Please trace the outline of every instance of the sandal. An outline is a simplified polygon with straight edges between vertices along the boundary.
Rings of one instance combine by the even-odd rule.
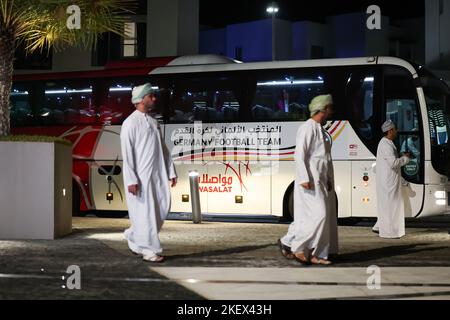
[[[282,243],[280,239],[278,239],[278,245],[280,249],[280,251],[283,257],[289,260],[295,259],[294,258],[294,254],[292,253],[290,248]]]
[[[326,259],[318,258],[314,256],[311,259],[311,263],[317,265],[331,265],[332,263],[331,261]]]
[[[295,253],[294,254],[294,259],[304,265],[309,265],[311,263],[307,258],[304,253],[305,252],[297,252]]]
[[[149,256],[145,256],[144,254],[143,259],[144,261],[148,262],[157,263],[161,263],[165,261],[165,257],[163,256],[155,255]]]

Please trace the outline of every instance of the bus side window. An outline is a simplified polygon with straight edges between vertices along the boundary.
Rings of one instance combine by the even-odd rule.
[[[117,125],[122,124],[125,119],[133,112],[135,111],[135,108],[131,101],[132,88],[147,82],[149,81],[143,77],[129,77],[124,79],[114,80],[100,81],[99,85],[97,86],[96,93],[98,104],[98,121],[103,125]],[[153,87],[157,88],[157,83],[152,83]]]
[[[263,73],[257,76],[256,86],[256,90],[251,109],[253,121],[306,121],[309,117],[308,105],[313,97],[325,93],[325,83],[323,77],[318,74],[298,74],[298,72],[288,70],[279,72]]]
[[[27,126],[32,124],[34,117],[30,103],[31,90],[31,84],[25,83],[14,83],[11,90],[10,99],[10,104],[11,108],[10,112],[11,126],[16,127],[23,126]]]
[[[364,141],[368,144],[375,144],[374,139],[376,135],[374,131],[375,130],[373,105],[374,91],[374,77],[372,74],[365,72],[354,72],[349,75],[346,87],[346,104],[350,112],[352,125]]]
[[[51,81],[47,81],[44,86],[45,100],[38,106],[38,112],[39,122],[44,125],[61,125],[87,123],[95,123],[95,107],[93,99],[93,85],[88,81],[73,82]]]
[[[184,79],[177,81],[170,100],[170,113],[169,118],[171,123],[193,123],[194,121],[211,122],[235,122],[239,120],[240,106],[241,104],[238,98],[237,86],[234,86],[232,77],[223,76],[219,77],[209,76],[199,76],[188,80]]]

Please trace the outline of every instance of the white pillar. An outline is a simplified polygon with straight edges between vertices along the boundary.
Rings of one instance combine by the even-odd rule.
[[[146,57],[173,56],[196,54],[198,53],[199,15],[199,0],[148,0],[147,13],[147,40]]]

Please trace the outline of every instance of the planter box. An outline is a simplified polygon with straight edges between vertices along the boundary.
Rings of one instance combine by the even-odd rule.
[[[72,232],[72,151],[71,146],[60,143],[26,142],[18,142],[0,141],[0,239],[56,239]]]

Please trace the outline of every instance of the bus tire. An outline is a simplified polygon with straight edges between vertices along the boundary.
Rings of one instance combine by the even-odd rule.
[[[284,196],[283,203],[283,215],[281,219],[280,218],[280,222],[292,222],[294,218],[294,182],[292,182],[287,189]]]
[[[284,203],[283,216],[281,220],[281,222],[292,222],[294,218],[294,181],[288,188],[286,191],[284,199]],[[338,219],[338,204],[339,206],[337,194],[335,192],[336,214],[336,218],[339,224],[342,219]],[[361,219],[357,220],[357,218],[352,218],[355,219],[355,224],[359,222],[360,220]]]
[[[102,218],[125,218],[128,214],[128,212],[126,211],[95,211],[94,213],[97,217]]]

